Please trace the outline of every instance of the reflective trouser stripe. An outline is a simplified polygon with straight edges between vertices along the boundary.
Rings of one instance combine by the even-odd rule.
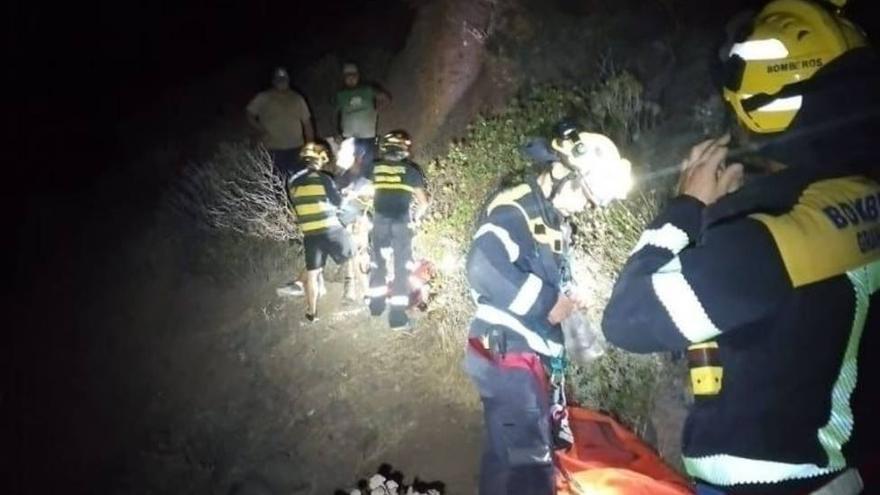
[[[393,258],[393,281],[389,290],[390,296],[402,296],[407,298],[407,303],[402,306],[408,305],[410,269],[412,265],[411,243],[412,233],[404,222],[393,220],[377,215],[374,219],[372,235],[372,268],[370,272],[370,285],[375,287],[386,284],[386,275],[388,271],[387,259],[382,252],[388,252]]]
[[[387,294],[387,286],[383,285],[382,286],[370,287],[367,291],[367,296],[372,298],[376,298],[385,297]]]
[[[394,295],[389,299],[389,303],[393,306],[408,306],[409,302],[409,297],[405,295]]]

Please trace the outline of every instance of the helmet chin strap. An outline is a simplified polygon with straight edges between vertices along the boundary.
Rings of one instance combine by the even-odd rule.
[[[550,176],[553,183],[548,200],[552,202],[565,184],[572,181],[577,181],[577,185],[581,188],[588,200],[592,201],[592,195],[587,184],[583,179],[581,175],[577,170],[561,162],[568,172],[567,175],[560,179],[554,179],[551,169]]]
[[[553,183],[548,200],[552,202],[558,194],[562,187],[570,181],[574,179],[571,177],[575,174],[570,173],[561,179],[552,179],[552,173],[551,178],[553,181]]]

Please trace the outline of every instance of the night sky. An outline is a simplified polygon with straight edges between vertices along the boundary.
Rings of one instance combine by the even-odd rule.
[[[5,44],[12,54],[9,65],[21,88],[12,96],[14,136],[28,162],[38,169],[43,186],[56,192],[86,189],[104,170],[120,166],[111,162],[126,151],[115,130],[117,124],[145,111],[154,113],[156,121],[161,121],[163,109],[154,107],[162,94],[215,72],[235,59],[259,60],[267,69],[277,63],[306,63],[330,51],[344,52],[344,47],[381,40],[398,48],[405,38],[416,1],[394,0],[337,0],[316,2],[255,0],[245,2],[225,1],[140,2],[131,0],[105,1],[81,3],[20,2],[6,6]],[[849,10],[853,18],[875,32],[878,18],[870,11],[874,2],[854,1]],[[683,8],[690,21],[699,23],[705,13]],[[256,73],[251,83],[257,91],[264,78]],[[724,3],[752,5],[764,3],[745,0]],[[150,145],[149,136],[132,139]],[[561,4],[578,3],[574,0],[560,0]]]
[[[29,161],[38,165],[43,184],[54,192],[80,190],[96,180],[102,171],[118,165],[107,159],[122,154],[115,127],[133,116],[152,111],[160,121],[163,109],[154,107],[163,94],[221,70],[226,64],[238,59],[258,60],[268,69],[278,63],[306,63],[330,51],[372,39],[405,38],[411,13],[410,7],[395,0],[343,0],[312,2],[255,0],[246,2],[220,1],[157,2],[125,0],[52,4],[40,2],[7,6],[7,47],[11,47],[13,73],[20,77],[21,92],[13,99],[16,137]],[[265,74],[254,74],[255,91],[265,84]],[[139,135],[135,141],[150,143]]]

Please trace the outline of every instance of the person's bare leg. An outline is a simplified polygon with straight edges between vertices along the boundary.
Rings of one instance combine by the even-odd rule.
[[[307,304],[307,316],[315,317],[317,313],[317,305],[319,294],[319,281],[321,270],[309,270],[306,275],[306,280],[304,285]]]
[[[345,262],[345,275],[343,299],[347,302],[351,302],[356,300],[355,278],[356,276],[356,258],[353,257]]]

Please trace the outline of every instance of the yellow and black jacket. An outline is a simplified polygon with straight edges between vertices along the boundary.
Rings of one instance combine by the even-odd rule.
[[[393,160],[378,160],[372,165],[371,176],[375,191],[374,200],[374,213],[379,216],[396,221],[409,222],[410,210],[413,193],[416,189],[425,189],[424,175],[418,165],[407,159],[394,161]]]
[[[304,235],[314,235],[324,233],[332,229],[343,228],[338,218],[338,209],[341,203],[341,197],[331,176],[326,173],[309,169],[303,169],[290,177],[288,181],[288,197],[299,226]]]
[[[880,375],[876,371],[880,348],[880,185],[870,177],[878,159],[873,143],[876,126],[855,118],[878,108],[878,78],[853,77],[838,85],[831,78],[815,93],[805,96],[791,136],[761,151],[791,168],[756,180],[709,207],[686,195],[672,200],[643,234],[620,275],[604,314],[603,329],[610,343],[638,353],[687,349],[695,400],[683,432],[684,463],[690,475],[729,494],[808,493],[850,467],[879,458],[880,422],[871,402],[880,396]],[[846,120],[829,127],[829,116],[846,116]],[[843,64],[837,71],[851,70]]]

